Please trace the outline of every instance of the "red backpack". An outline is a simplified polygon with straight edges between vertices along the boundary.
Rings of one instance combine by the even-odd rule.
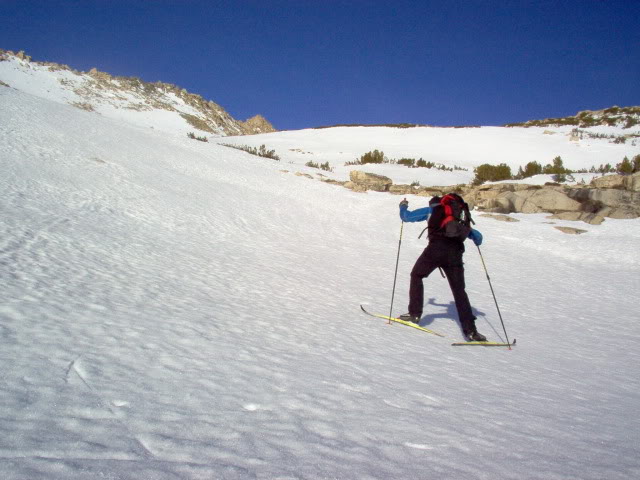
[[[443,235],[448,238],[452,238],[464,241],[468,236],[471,231],[471,224],[474,223],[471,217],[468,205],[459,194],[451,193],[446,195],[441,199],[440,204],[443,207],[445,216],[440,225],[440,228],[434,233]]]

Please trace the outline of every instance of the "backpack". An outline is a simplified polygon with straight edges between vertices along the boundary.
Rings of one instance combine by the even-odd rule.
[[[459,194],[449,193],[441,199],[440,204],[444,210],[444,218],[437,229],[431,234],[437,234],[449,238],[464,241],[468,236],[471,231],[471,224],[474,223],[471,217],[468,205]]]

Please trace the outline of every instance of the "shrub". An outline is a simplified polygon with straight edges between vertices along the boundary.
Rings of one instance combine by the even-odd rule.
[[[189,132],[187,135],[189,138],[204,142],[208,142],[208,141],[207,137],[203,136],[200,137],[195,135],[193,132]]]
[[[333,170],[330,166],[329,162],[328,161],[320,165],[320,169],[324,171],[333,171]]]
[[[535,161],[533,161],[526,164],[524,170],[520,167],[518,172],[517,177],[521,179],[531,177],[542,173],[543,169],[542,165]]]
[[[634,170],[634,166],[630,160],[625,156],[622,162],[618,163],[616,166],[616,172],[619,174],[623,175],[627,175],[633,173]]]
[[[559,155],[553,159],[553,164],[547,164],[543,169],[542,173],[547,174],[560,174],[571,173],[570,171],[564,168],[562,159]]]
[[[413,167],[415,163],[415,159],[407,158],[402,158],[396,161],[397,164],[404,165],[409,167]]]
[[[553,181],[557,183],[563,183],[567,181],[567,175],[563,173],[557,173],[559,174],[554,174],[552,177]]]
[[[503,163],[498,165],[482,164],[475,169],[475,177],[473,182],[476,186],[487,181],[494,181],[507,180],[512,178],[510,167]]]
[[[265,144],[261,145],[259,149],[258,148],[245,145],[241,145],[227,144],[221,143],[220,145],[244,151],[253,155],[273,159],[279,161],[280,157],[276,155],[275,150],[267,150]]]
[[[640,154],[634,157],[632,161],[633,169],[633,173],[640,172]]]
[[[368,152],[363,155],[358,159],[352,162],[346,162],[345,164],[346,166],[353,165],[362,165],[371,163],[375,164],[388,163],[393,163],[384,156],[384,152],[380,151],[376,150]]]
[[[384,152],[380,151],[376,150],[368,152],[361,156],[359,160],[361,164],[379,164],[383,163],[385,159]]]
[[[311,161],[310,161],[305,164],[305,166],[313,168],[318,168],[324,171],[333,171],[328,161],[322,164],[319,164],[315,162]]]

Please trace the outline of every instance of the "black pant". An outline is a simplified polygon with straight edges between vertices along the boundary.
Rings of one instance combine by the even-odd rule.
[[[411,272],[410,295],[409,312],[412,316],[421,317],[423,312],[424,296],[423,279],[429,276],[436,268],[441,267],[446,276],[453,294],[461,325],[464,332],[470,332],[475,330],[475,317],[472,312],[470,303],[465,289],[464,270],[462,258],[464,247],[448,241],[436,242],[432,241],[418,258]]]

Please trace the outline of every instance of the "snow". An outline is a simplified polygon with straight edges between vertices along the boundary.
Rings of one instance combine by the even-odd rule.
[[[485,163],[496,165],[503,163],[509,165],[513,174],[528,163],[535,161],[542,165],[551,164],[556,156],[561,156],[565,167],[576,170],[587,169],[609,163],[614,166],[626,156],[630,158],[640,153],[638,141],[631,140],[624,144],[615,144],[606,139],[586,139],[578,141],[570,141],[571,127],[544,128],[536,127],[512,127],[445,128],[427,127],[401,128],[379,127],[337,127],[328,129],[312,129],[255,135],[247,137],[227,137],[215,140],[220,143],[258,147],[264,143],[267,149],[274,149],[284,163],[290,163],[302,168],[310,161],[320,164],[328,162],[334,171],[323,174],[338,180],[348,180],[350,170],[358,169],[390,177],[397,184],[409,184],[416,182],[423,186],[463,184],[471,182],[475,176],[473,168]],[[344,165],[358,159],[364,154],[375,149],[380,150],[390,159],[411,158],[434,162],[451,168],[458,167],[466,170],[447,171],[390,164]],[[617,135],[636,133],[628,130],[615,129]],[[306,168],[309,173],[319,172],[316,168]],[[577,183],[582,177],[575,176]]]
[[[506,223],[476,214],[477,227],[485,237],[482,251],[509,336],[518,340],[514,349],[449,346],[462,338],[447,283],[435,273],[426,282],[427,304],[422,324],[446,335],[445,339],[362,315],[358,304],[388,314],[400,229],[396,196],[380,193],[361,194],[293,174],[294,153],[280,162],[130,124],[0,86],[0,361],[3,365],[0,402],[0,479],[374,479],[407,478],[452,479],[628,479],[640,476],[640,388],[637,316],[640,263],[640,220],[607,220],[600,226],[548,220],[545,215],[512,215],[521,222]],[[402,147],[421,134],[437,152],[447,151],[428,130],[399,131],[359,129],[324,131],[283,132],[269,137],[268,148],[293,145],[315,152],[313,158],[354,157],[387,140],[392,156],[420,151]],[[477,313],[479,330],[496,341],[504,336],[478,251],[470,244],[465,255],[468,294]],[[425,245],[417,237],[424,225],[408,224],[403,227],[394,314],[405,312],[410,269]],[[530,129],[520,131],[523,156],[545,138]],[[552,227],[573,225],[589,231],[582,235],[565,235]],[[425,198],[409,196],[410,208],[424,206]],[[452,149],[459,130],[441,140]],[[497,130],[477,129],[477,142]],[[260,136],[237,140],[260,144]]]

